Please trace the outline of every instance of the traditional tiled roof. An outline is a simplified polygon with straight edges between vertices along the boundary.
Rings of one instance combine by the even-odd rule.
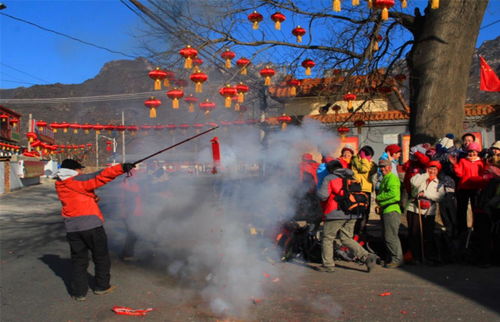
[[[356,114],[349,119],[349,121],[361,120],[366,121],[387,121],[404,120],[409,119],[409,113],[397,110],[386,111],[362,113]],[[464,108],[465,116],[469,117],[478,116],[483,116],[492,113],[494,109],[493,105],[477,104],[466,104]],[[324,114],[308,115],[306,117],[318,120],[323,123],[332,123],[345,122],[352,113],[339,113],[337,114]]]

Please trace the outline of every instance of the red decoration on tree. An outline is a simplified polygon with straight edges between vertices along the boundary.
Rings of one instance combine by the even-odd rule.
[[[245,98],[245,92],[246,94],[249,90],[249,86],[246,85],[241,82],[234,87],[236,88],[238,95],[238,101],[239,103],[243,103]]]
[[[277,30],[281,30],[281,23],[286,20],[286,16],[280,12],[277,12],[271,15],[271,19],[275,22],[275,29]]]
[[[196,97],[192,95],[194,94],[190,94],[190,95],[184,98],[184,101],[188,103],[188,111],[190,112],[194,112],[194,105],[200,100]]]
[[[220,95],[224,97],[225,97],[225,106],[226,108],[230,108],[231,106],[231,98],[237,94],[237,89],[228,84],[226,84],[226,86],[221,88],[219,91]]]
[[[192,74],[191,74],[190,78],[195,84],[195,92],[197,93],[201,93],[202,91],[202,86],[204,82],[208,80],[208,75],[198,70],[197,70]]]
[[[19,123],[19,119],[15,118],[11,119],[9,122],[12,126],[14,128],[16,128],[18,123]]]
[[[240,67],[240,74],[243,75],[247,75],[247,68],[250,64],[251,63],[249,59],[242,57],[236,61],[237,66]]]
[[[209,99],[204,100],[206,101],[200,103],[199,105],[199,109],[205,112],[203,113],[208,117],[213,109],[215,109],[216,105],[214,102],[209,101]]]
[[[297,94],[297,87],[301,86],[300,85],[300,81],[298,79],[292,78],[291,79],[287,81],[288,86],[290,86],[290,95],[292,96],[296,96]]]
[[[97,125],[93,125],[93,128],[96,132],[96,134],[100,134],[103,129],[104,131],[105,126],[104,125],[96,124]]]
[[[341,135],[342,138],[345,137],[346,134],[350,131],[348,127],[342,126],[337,128],[337,132]]]
[[[150,109],[150,112],[149,117],[152,118],[156,118],[157,116],[157,108],[162,104],[161,100],[154,98],[156,97],[151,96],[148,100],[144,101],[144,105]]]
[[[79,127],[83,130],[84,130],[85,135],[86,134],[89,134],[91,129],[92,129],[92,125],[88,124],[83,124]]]
[[[353,123],[354,125],[357,129],[357,133],[360,134],[361,134],[361,129],[365,124],[366,123],[362,120],[357,120]]]
[[[149,77],[154,80],[154,90],[161,90],[161,86],[162,80],[165,80],[167,76],[167,72],[161,69],[159,68],[161,67],[155,67],[157,68],[153,70],[148,73]]]
[[[260,23],[263,19],[263,16],[259,13],[256,11],[254,11],[254,12],[248,15],[248,20],[253,23],[252,29],[257,30],[259,26],[259,21]]]
[[[201,58],[197,57],[193,59],[192,63],[194,67],[198,67],[202,65],[204,61]]]
[[[7,122],[9,118],[9,115],[5,114],[0,114],[1,123],[2,122]]]
[[[60,128],[64,129],[63,130],[63,133],[67,133],[69,127],[69,123],[63,122],[59,124]]]
[[[376,35],[374,40],[373,47],[372,46],[373,51],[378,51],[379,49],[379,42],[383,40],[383,37],[380,35]]]
[[[355,94],[348,92],[350,93],[345,94],[343,97],[344,100],[347,101],[347,108],[349,112],[351,112],[353,108],[353,104],[352,101],[356,100],[357,96]]]
[[[282,114],[284,115],[280,116],[277,118],[278,120],[281,124],[281,128],[282,130],[286,129],[287,125],[287,123],[290,123],[292,119],[290,118],[292,117],[285,115],[287,114]]]
[[[37,134],[34,132],[27,132],[26,135],[27,138],[30,143],[35,141],[37,138]]]
[[[166,93],[167,96],[171,99],[172,99],[172,108],[174,109],[178,109],[179,107],[179,101],[184,95],[184,94],[183,90],[175,88]]]
[[[192,62],[194,58],[198,55],[198,51],[190,46],[191,45],[187,45],[187,46],[179,51],[179,54],[185,58],[184,68],[189,69],[193,68],[192,67]]]
[[[271,76],[272,78],[275,74],[275,73],[274,69],[270,68],[269,66],[265,66],[267,67],[265,68],[260,71],[260,75],[265,78],[265,82],[264,85],[266,86],[270,86],[271,84]]]
[[[306,34],[306,30],[299,25],[300,26],[298,26],[292,30],[292,34],[297,37],[296,38],[297,42],[302,42],[302,37]]]
[[[225,66],[226,68],[230,68],[232,67],[231,62],[231,60],[235,58],[236,54],[230,50],[228,49],[227,49],[222,53],[221,54],[221,59],[222,57],[225,61]]]
[[[392,7],[394,6],[395,2],[394,0],[372,0],[372,2],[373,8],[382,10],[381,15],[381,19],[383,20],[387,20],[389,16],[388,10]]]
[[[310,59],[306,59],[302,62],[302,66],[306,69],[305,72],[306,75],[309,76],[311,75],[311,69],[316,65],[314,61]]]

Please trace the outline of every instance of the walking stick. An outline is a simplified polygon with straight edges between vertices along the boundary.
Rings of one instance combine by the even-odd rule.
[[[205,131],[197,134],[186,139],[168,147],[154,153],[146,157],[141,159],[134,162],[132,163],[135,165],[153,157],[157,155],[173,148],[189,141],[194,139],[195,138],[205,134],[214,130],[218,128],[220,126],[216,126]]]
[[[424,248],[423,229],[422,220],[422,216],[420,204],[419,200],[417,198],[417,202],[419,213],[418,212],[419,224],[420,238],[421,254],[421,258],[423,264],[425,261]]]

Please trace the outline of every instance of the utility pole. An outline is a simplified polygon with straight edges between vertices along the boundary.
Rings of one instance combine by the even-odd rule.
[[[28,122],[28,132],[31,132],[32,128],[31,130],[32,122],[32,115],[30,112]],[[31,152],[31,143],[29,139],[28,142],[28,152]]]
[[[99,166],[99,152],[98,135],[96,130],[95,135],[95,139],[96,155],[96,168],[100,167]]]
[[[121,136],[122,134],[122,163],[125,163],[125,131],[122,131]],[[124,111],[123,110],[121,114],[122,118],[122,126],[126,126],[125,125]]]

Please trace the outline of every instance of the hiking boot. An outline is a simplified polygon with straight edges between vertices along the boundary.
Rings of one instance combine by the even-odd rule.
[[[403,265],[403,263],[395,262],[390,262],[386,264],[385,263],[385,268],[390,269],[397,268]]]
[[[102,290],[94,290],[94,294],[99,295],[104,295],[108,294],[112,292],[116,289],[117,286],[115,285],[110,286],[108,289]]]
[[[324,272],[331,273],[335,272],[335,270],[334,266],[318,266],[316,269],[321,272]]]
[[[378,256],[374,254],[368,254],[366,260],[365,259],[365,264],[367,268],[367,272],[369,273],[376,265]]]
[[[72,296],[72,299],[76,301],[84,301],[86,300],[86,296]]]

